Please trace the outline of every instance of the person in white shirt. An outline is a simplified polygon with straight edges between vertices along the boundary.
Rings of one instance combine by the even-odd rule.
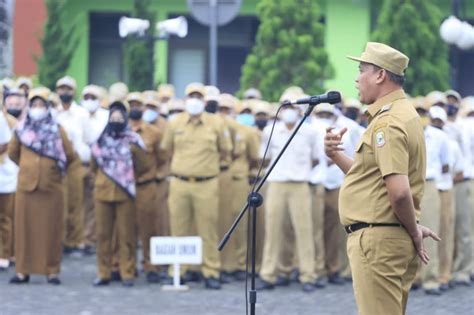
[[[11,129],[12,127],[3,112],[0,110],[0,270],[3,270],[9,267],[9,260],[12,256],[13,232],[14,195],[16,188],[18,168],[8,157],[7,153],[8,143],[10,142],[12,135]],[[9,97],[7,96],[5,100],[6,105],[9,101]]]
[[[299,264],[299,280],[302,284],[303,291],[310,292],[315,290],[314,284],[315,280],[314,259],[307,259],[314,256],[314,250],[310,190],[308,183],[310,172],[316,163],[319,156],[316,131],[308,124],[303,124],[286,151],[268,178],[268,186],[265,201],[265,236],[262,265],[260,272],[260,279],[256,289],[273,289],[278,275],[278,266],[282,243],[287,242],[282,233],[285,218],[289,216],[295,235],[296,242],[295,246]],[[264,162],[273,162],[292,133],[300,118],[298,109],[292,106],[285,106],[281,112],[282,122],[277,122]],[[264,129],[260,153],[262,159],[269,139],[271,125]]]
[[[449,172],[450,154],[448,136],[441,130],[431,125],[424,126],[427,162],[425,191],[421,203],[421,213],[420,224],[428,227],[438,234],[440,227],[440,216],[441,208],[439,194],[436,183],[440,180],[442,174]],[[420,278],[417,282],[421,281],[425,293],[431,295],[441,295],[439,276],[439,257],[438,244],[434,242],[425,242],[425,248],[430,254],[431,259],[429,264],[421,267]],[[420,105],[416,105],[416,109],[421,117],[432,117],[429,115],[438,116],[446,112],[438,106],[433,106],[437,102]]]
[[[85,140],[88,145],[91,145],[97,141],[107,125],[109,116],[109,111],[101,107],[102,99],[102,95],[100,87],[93,85],[84,86],[81,99],[81,106],[88,111],[88,118],[86,119],[87,127],[85,130]],[[89,166],[91,157],[89,153],[89,156],[84,156],[83,167],[84,177],[83,181],[84,193],[83,197],[84,203],[84,216],[85,220],[84,231],[84,254],[89,255],[95,253],[96,239],[95,217],[94,204],[94,198],[93,193],[95,180],[94,175]]]
[[[74,98],[76,91],[76,82],[72,77],[66,76],[57,81],[56,86],[56,90],[61,102],[57,109],[56,119],[65,130],[69,139],[73,144],[74,150],[80,159],[75,159],[74,164],[69,166],[67,170],[66,183],[66,206],[64,244],[64,254],[76,256],[81,256],[84,245],[84,227],[83,178],[84,176],[82,163],[87,164],[90,159],[90,149],[85,134],[88,127],[87,122],[90,113],[84,108],[75,103]]]
[[[455,160],[454,159],[453,151],[459,149],[456,141],[452,139],[448,138],[449,154],[449,172],[444,173],[437,179],[436,183],[440,199],[440,218],[439,235],[441,239],[438,244],[439,254],[439,272],[440,290],[445,291],[450,288],[449,284],[451,280],[452,274],[451,275],[454,249],[454,228],[455,202],[453,192],[453,181]],[[447,121],[447,114],[442,106],[433,106],[429,111],[431,118],[431,126],[442,130]],[[456,165],[459,166],[459,161]]]

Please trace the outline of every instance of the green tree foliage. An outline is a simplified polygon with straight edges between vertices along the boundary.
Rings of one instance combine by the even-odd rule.
[[[131,91],[140,91],[154,88],[153,87],[154,63],[152,58],[153,52],[154,42],[148,40],[138,39],[131,35],[126,41],[125,54],[125,63],[128,74],[128,84]],[[150,0],[134,0],[134,7],[131,17],[136,18],[145,19],[150,21],[150,27],[147,32],[146,36],[152,36],[154,28],[154,14],[150,12]]]
[[[448,88],[449,82],[448,48],[439,35],[439,27],[443,18],[442,14],[437,5],[425,0],[385,0],[382,7],[376,26],[372,35],[374,41],[385,43],[403,52],[411,59],[406,74],[405,90],[413,96],[424,95],[434,90],[443,90]]]
[[[56,81],[60,78],[65,75],[70,64],[77,42],[71,37],[72,29],[65,28],[64,18],[62,14],[65,1],[61,0],[45,0],[47,11],[47,19],[44,28],[44,35],[40,41],[42,48],[42,56],[36,59],[38,70],[38,79],[41,84],[51,89],[55,88]]]
[[[273,101],[278,100],[283,91],[289,86],[296,85],[313,94],[322,92],[324,80],[332,77],[333,70],[329,63],[328,56],[324,48],[324,26],[320,21],[321,19],[319,1],[313,0],[261,0],[256,8],[261,22],[256,37],[256,43],[252,51],[248,56],[242,69],[241,84],[241,92],[251,87],[258,88],[265,99]]]

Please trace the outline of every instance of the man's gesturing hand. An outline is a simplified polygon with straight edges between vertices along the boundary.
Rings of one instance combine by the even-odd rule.
[[[328,157],[332,159],[338,152],[343,151],[342,144],[341,140],[343,136],[347,131],[347,128],[344,128],[337,133],[333,133],[334,127],[328,127],[326,130],[326,134],[324,143],[325,147],[325,152]]]

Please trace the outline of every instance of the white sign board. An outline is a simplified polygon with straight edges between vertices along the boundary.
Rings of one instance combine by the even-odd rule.
[[[153,265],[182,264],[202,264],[202,239],[199,237],[152,237],[150,240],[150,260]]]

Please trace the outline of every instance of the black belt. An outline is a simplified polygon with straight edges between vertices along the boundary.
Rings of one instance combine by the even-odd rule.
[[[156,177],[155,182],[159,184],[160,183],[164,181],[166,179],[164,178],[157,178]]]
[[[361,223],[357,223],[350,225],[345,226],[344,228],[347,234],[349,234],[357,231],[364,228],[373,227],[404,227],[400,224],[396,223],[374,223],[368,224],[370,223],[359,222]]]
[[[181,180],[191,182],[201,182],[205,181],[210,180],[216,177],[217,176],[203,177],[192,177],[182,176],[174,174],[173,175],[173,176]]]
[[[151,183],[155,181],[155,179],[148,179],[150,180],[146,180],[142,182],[137,182],[137,184],[135,185],[140,186],[145,185]]]

